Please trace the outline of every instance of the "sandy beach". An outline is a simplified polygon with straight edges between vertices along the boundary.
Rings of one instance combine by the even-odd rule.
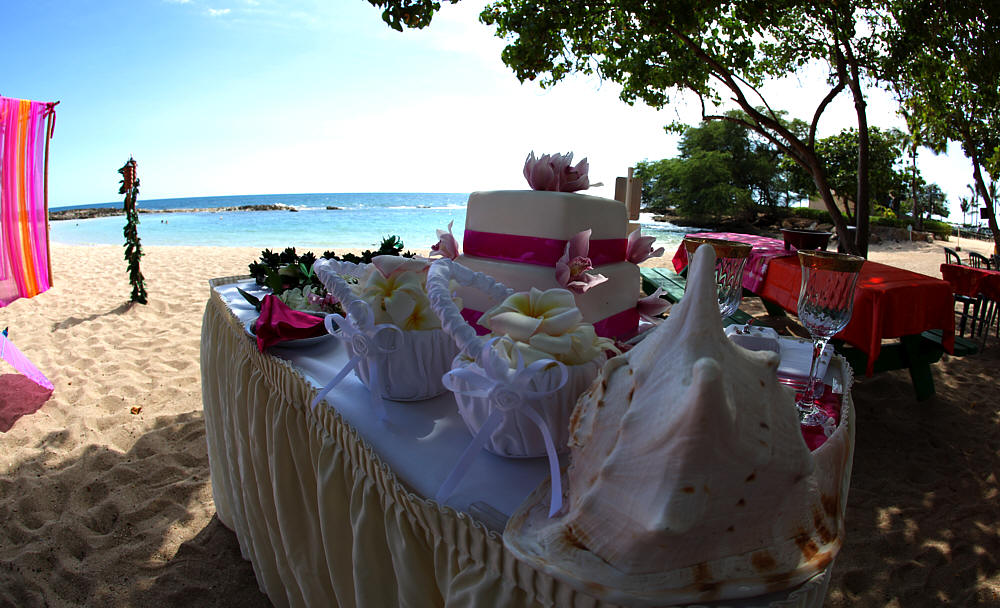
[[[10,327],[10,339],[55,383],[54,393],[36,412],[18,419],[0,440],[0,607],[63,606],[270,606],[258,589],[250,564],[242,560],[236,537],[214,517],[201,402],[199,351],[201,323],[211,278],[244,274],[261,251],[254,248],[149,247],[142,263],[150,304],[127,306],[129,288],[121,246],[52,246],[54,288],[36,298],[19,300],[0,311],[0,327]],[[960,359],[946,355],[933,369],[937,396],[917,404],[906,370],[859,378],[853,393],[858,415],[857,444],[848,510],[846,543],[836,562],[826,606],[1000,606],[1000,341],[994,334],[981,354]],[[873,247],[869,258],[938,277],[944,246],[955,247],[955,240],[930,243],[882,243]],[[29,389],[6,363],[0,363],[0,399],[11,399],[12,391]],[[962,239],[961,250],[990,253],[993,244]],[[670,252],[656,264],[669,264]]]

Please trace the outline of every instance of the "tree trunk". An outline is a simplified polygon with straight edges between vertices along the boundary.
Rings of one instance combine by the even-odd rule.
[[[869,178],[870,156],[870,143],[865,108],[865,103],[862,99],[855,102],[858,114],[859,134],[859,153],[857,183],[857,201],[855,211],[855,216],[857,229],[856,233],[857,241],[856,245],[858,254],[867,258],[870,226],[870,182]]]
[[[917,148],[917,144],[915,140],[910,148],[911,164],[911,198],[913,205],[913,212],[916,230],[923,230],[923,219],[922,215],[923,211],[920,201],[917,194],[917,170],[916,166]]]
[[[995,202],[989,193],[982,175],[978,158],[973,157],[974,177],[977,187],[983,199],[984,206],[987,210],[988,224],[992,232],[994,244],[994,254],[1000,253],[1000,228],[998,228],[998,224],[994,207]]]
[[[856,247],[857,254],[867,258],[870,226],[870,181],[869,177],[870,157],[870,145],[869,130],[866,113],[866,104],[860,83],[858,69],[856,63],[851,63],[849,86],[852,92],[856,112],[858,119],[859,149],[857,177],[857,193],[855,213],[856,231],[857,242]]]
[[[827,181],[824,169],[818,158],[813,155],[812,159],[813,165],[808,167],[815,183],[834,224],[838,239],[845,252],[859,256],[857,245],[847,228],[847,224],[837,205]]]

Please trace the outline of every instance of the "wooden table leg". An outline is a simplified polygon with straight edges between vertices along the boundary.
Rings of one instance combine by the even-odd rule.
[[[921,335],[901,336],[900,341],[904,354],[911,379],[918,401],[925,401],[935,394],[934,380],[927,354],[922,347],[923,340]]]
[[[781,306],[766,299],[762,297],[760,299],[766,311],[769,316],[778,317],[778,318],[787,316],[786,311]]]
[[[940,359],[944,351],[940,344],[926,339],[921,335],[913,335],[900,338],[897,344],[884,344],[873,366],[873,373],[902,369],[907,369],[918,401],[924,401],[935,395],[935,390],[931,365]],[[867,366],[867,355],[858,348],[847,345],[840,341],[834,341],[835,347],[850,363],[856,374],[863,374]]]

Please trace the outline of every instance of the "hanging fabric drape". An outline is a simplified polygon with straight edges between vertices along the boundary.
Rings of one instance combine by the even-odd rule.
[[[21,297],[31,297],[43,292],[51,287],[51,271],[48,235],[47,181],[48,140],[51,138],[55,119],[55,103],[38,102],[0,97],[0,308]]]

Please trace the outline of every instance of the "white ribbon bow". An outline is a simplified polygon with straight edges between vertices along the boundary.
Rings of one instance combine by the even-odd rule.
[[[453,369],[443,376],[443,385],[456,393],[470,397],[488,399],[492,407],[489,415],[437,492],[434,500],[443,504],[467,472],[475,457],[503,419],[509,413],[520,412],[534,422],[542,434],[546,449],[551,479],[550,517],[560,510],[562,505],[561,481],[558,456],[548,427],[529,402],[557,391],[564,386],[568,378],[566,366],[561,362],[550,359],[543,359],[526,366],[519,351],[516,367],[511,369],[506,359],[499,355],[493,344],[499,340],[511,340],[505,337],[488,340],[476,360],[478,365]],[[550,390],[538,391],[532,390],[532,381],[553,364],[560,370],[560,378],[556,386]]]
[[[347,317],[335,314],[328,315],[324,323],[328,332],[350,345],[354,355],[325,387],[317,395],[311,404],[313,408],[353,370],[357,370],[362,361],[367,361],[369,376],[369,387],[372,397],[372,403],[380,420],[385,420],[385,408],[378,371],[380,362],[384,357],[400,348],[403,338],[401,329],[391,324],[374,324],[374,316],[368,304],[360,300],[356,300],[348,304]]]

